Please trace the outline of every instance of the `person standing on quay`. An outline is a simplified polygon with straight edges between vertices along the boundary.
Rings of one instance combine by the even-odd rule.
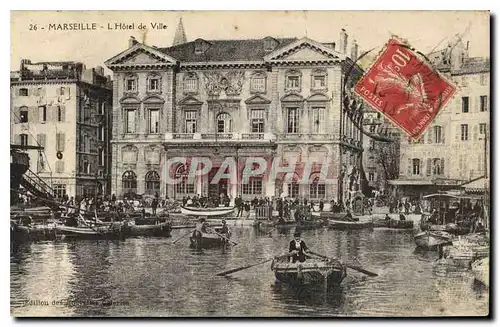
[[[242,200],[241,195],[237,195],[239,196],[235,199],[235,204],[238,210],[237,212],[237,216],[235,217],[241,217],[243,213],[243,204]]]

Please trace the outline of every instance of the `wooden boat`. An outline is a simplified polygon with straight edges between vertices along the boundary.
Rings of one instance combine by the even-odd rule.
[[[188,207],[181,207],[181,213],[186,215],[197,216],[220,216],[227,215],[233,212],[234,211],[234,207],[218,207],[210,208]]]
[[[311,216],[320,218],[324,219],[341,220],[345,220],[347,215],[347,212],[335,212],[327,211],[319,212],[315,211],[317,212],[311,212]],[[351,220],[355,221],[359,221],[359,218],[355,217],[352,217]]]
[[[475,279],[487,287],[489,287],[489,272],[490,268],[489,261],[489,257],[487,257],[480,260],[474,261],[471,265],[472,271],[474,275]]]
[[[328,226],[328,221],[326,220],[303,220],[296,224],[296,228],[302,230],[312,230],[325,227]]]
[[[190,246],[194,248],[203,248],[220,247],[229,244],[228,240],[221,237],[214,233],[204,233],[197,230],[194,230],[190,238]],[[219,233],[220,229],[214,229]],[[230,234],[229,236],[228,238],[230,238]]]
[[[335,220],[329,219],[328,222],[328,227],[332,229],[343,229],[347,230],[354,229],[372,229],[374,225],[372,221],[355,221],[339,220]]]
[[[334,287],[340,284],[347,274],[345,265],[338,260],[321,259],[311,258],[302,263],[290,263],[288,257],[281,256],[273,259],[271,266],[277,280],[295,287],[305,287],[323,286]]]
[[[446,232],[440,231],[426,231],[416,234],[414,238],[417,247],[426,250],[434,250],[441,246],[448,245],[452,244],[452,235]]]
[[[414,225],[414,222],[410,220],[403,220],[403,221],[395,219],[386,220],[384,219],[376,219],[378,220],[374,220],[373,225],[374,223],[374,228],[381,228],[402,229],[413,229]]]
[[[24,226],[12,221],[10,230],[11,242],[15,243],[35,241],[47,241],[56,239],[56,232],[55,225],[44,225]]]
[[[56,230],[57,234],[63,235],[66,239],[121,239],[125,238],[126,234],[126,230],[122,223],[113,223],[106,226],[98,226],[78,227],[62,225],[56,225]]]
[[[146,225],[139,224],[139,225],[136,224],[126,225],[124,229],[124,234],[128,237],[152,236],[157,237],[170,237],[172,228],[171,224],[168,221],[163,223]]]

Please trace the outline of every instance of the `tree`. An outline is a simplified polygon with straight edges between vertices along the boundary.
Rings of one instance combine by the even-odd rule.
[[[388,180],[397,179],[399,175],[400,147],[399,138],[395,138],[393,142],[379,142],[375,141],[374,147],[372,151],[376,163],[380,168],[384,175],[384,184],[386,184]]]

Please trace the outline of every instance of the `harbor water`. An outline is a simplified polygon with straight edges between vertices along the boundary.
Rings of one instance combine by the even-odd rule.
[[[133,238],[122,241],[63,241],[22,244],[11,247],[11,313],[15,316],[139,316],[187,317],[234,316],[240,317],[343,316],[365,317],[370,316],[416,316],[487,315],[489,297],[486,289],[476,284],[470,271],[436,273],[437,252],[416,252],[412,231],[401,231],[384,229],[344,231],[322,229],[302,232],[302,236],[311,250],[337,258],[377,273],[379,277],[369,277],[350,269],[340,288],[326,292],[322,290],[294,289],[277,282],[268,263],[238,272],[228,277],[215,277],[218,272],[258,262],[286,252],[294,231],[274,231],[272,237],[253,228],[230,225],[234,239],[239,244],[228,249],[190,250],[188,236],[172,245],[172,241],[183,235],[188,230],[174,230],[171,238]]]

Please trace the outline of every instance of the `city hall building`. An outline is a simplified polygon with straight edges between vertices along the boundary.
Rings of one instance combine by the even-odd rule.
[[[200,195],[218,196],[222,193],[233,199],[240,193],[244,199],[268,196],[281,196],[344,201],[359,190],[361,175],[362,134],[357,127],[362,119],[361,115],[347,113],[345,106],[361,108],[360,101],[353,98],[350,88],[362,72],[349,57],[357,57],[357,43],[352,41],[351,56],[347,55],[348,37],[345,30],[340,31],[340,43],[321,43],[308,38],[283,38],[267,37],[260,39],[228,40],[197,40],[187,43],[181,21],[172,47],[164,48],[146,45],[131,38],[127,49],[105,62],[114,75],[113,95],[112,190],[119,198],[127,193],[148,194],[178,199],[185,196]],[[252,176],[247,183],[241,183],[246,160],[250,157],[259,157],[270,163],[277,157],[283,170],[297,162],[288,180],[282,172],[272,179],[268,171]],[[212,169],[190,181],[188,171],[193,157],[209,158]],[[223,163],[229,159],[238,167],[230,173],[235,179],[221,179],[215,183],[211,182]],[[186,158],[186,162],[166,166],[167,161],[179,157]],[[308,184],[298,183],[305,178]]]

